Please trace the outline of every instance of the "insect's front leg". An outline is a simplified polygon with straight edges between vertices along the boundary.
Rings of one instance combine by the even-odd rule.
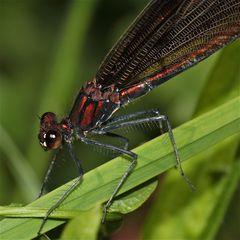
[[[104,222],[106,217],[107,211],[111,205],[113,201],[113,199],[116,195],[128,176],[131,172],[135,166],[137,162],[137,155],[134,153],[128,150],[124,149],[108,144],[99,142],[85,137],[81,136],[81,141],[87,144],[98,146],[109,149],[118,153],[128,155],[131,159],[132,160],[130,165],[124,173],[121,178],[118,184],[113,191],[109,199],[105,205],[104,204],[103,213],[102,222]]]
[[[54,155],[52,161],[50,163],[44,178],[41,188],[40,192],[37,197],[38,198],[39,198],[43,195],[44,189],[51,173],[54,165],[56,161],[57,155],[59,151],[58,149]]]
[[[68,139],[65,139],[65,143],[69,153],[71,157],[74,161],[77,167],[78,171],[78,176],[72,183],[64,193],[58,200],[46,213],[46,215],[45,215],[38,231],[38,235],[41,235],[41,232],[48,218],[55,209],[60,206],[60,205],[66,198],[75,188],[80,182],[82,178],[84,172],[83,171],[80,160],[77,157],[72,146],[71,142],[68,141]],[[49,176],[50,172],[48,171],[46,176]],[[52,163],[51,166],[53,165]]]

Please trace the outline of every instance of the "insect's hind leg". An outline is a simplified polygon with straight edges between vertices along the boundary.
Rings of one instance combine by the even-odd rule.
[[[172,130],[172,128],[167,116],[166,115],[162,115],[158,109],[153,109],[151,110],[143,111],[123,116],[114,119],[101,128],[101,131],[111,131],[117,129],[131,126],[147,122],[158,122],[161,132],[168,132],[169,137],[173,150],[177,164],[178,167],[181,175],[189,185],[192,190],[196,189],[195,188],[189,179],[186,177],[182,168],[180,159],[176,144]]]
[[[163,129],[164,129],[164,125],[163,125],[165,122],[166,131],[168,132],[169,138],[171,142],[175,157],[176,158],[177,166],[179,169],[181,175],[188,184],[192,191],[196,190],[195,189],[195,187],[189,179],[185,174],[182,167],[179,154],[175,140],[173,133],[172,128],[167,116],[165,115],[161,115],[159,111],[160,110],[155,110],[156,115],[159,120],[160,128]]]
[[[111,118],[99,129],[97,131],[98,134],[101,134],[102,131],[106,132],[107,129],[109,129],[113,130],[122,127],[118,127],[122,124],[121,123],[131,122],[138,119],[150,118],[156,116],[160,115],[159,110],[157,109],[149,109],[151,110],[146,110],[128,114],[115,117]],[[161,121],[159,121],[159,125],[160,131],[161,134],[165,132]]]

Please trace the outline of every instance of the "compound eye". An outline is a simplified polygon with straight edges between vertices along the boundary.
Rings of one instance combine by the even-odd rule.
[[[46,133],[45,138],[45,144],[47,149],[56,149],[61,146],[62,140],[62,136],[59,132],[59,131],[54,130],[50,130]]]

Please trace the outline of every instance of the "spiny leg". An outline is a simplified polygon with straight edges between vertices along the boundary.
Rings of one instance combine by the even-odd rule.
[[[129,142],[128,138],[121,136],[121,135],[110,132],[102,132],[97,130],[93,130],[92,133],[99,135],[103,135],[117,139],[122,142],[124,146],[123,147],[124,150],[128,150]]]
[[[158,110],[156,109],[149,109],[151,110],[146,110],[133,113],[131,113],[124,115],[113,117],[108,120],[105,125],[111,126],[109,125],[115,125],[117,123],[121,122],[125,122],[132,119],[141,118],[141,116],[145,117],[147,114],[150,118],[151,115],[155,115]]]
[[[77,167],[79,174],[78,176],[64,193],[59,199],[47,212],[42,222],[38,231],[38,235],[41,235],[41,232],[48,218],[53,211],[61,204],[72,191],[79,183],[83,175],[83,170],[81,166],[81,164],[75,153],[71,144],[66,141],[67,148],[71,157],[74,161]]]
[[[179,154],[173,133],[172,128],[168,119],[167,116],[163,115],[162,114],[161,116],[159,112],[159,120],[166,123],[167,130],[172,146],[177,163],[177,165],[179,168],[180,173],[181,175],[188,184],[191,190],[194,191],[195,189],[195,187],[189,179],[185,174],[182,167]]]
[[[124,115],[120,116],[114,117],[110,119],[104,124],[103,128],[104,130],[104,126],[110,127],[114,126],[113,127],[119,124],[135,120],[145,118],[146,116],[149,118],[160,115],[159,110],[157,109],[153,109],[149,110],[141,111]],[[162,134],[164,133],[164,129],[162,123],[162,121],[159,121],[159,123],[160,133]],[[113,129],[115,129],[114,127]]]
[[[114,198],[125,181],[128,176],[134,168],[137,162],[137,155],[135,155],[135,159],[134,157],[130,165],[121,178],[117,186],[112,193],[109,199],[105,205],[104,206],[103,210],[102,223],[104,223],[106,218],[107,211],[113,202],[113,198]]]
[[[172,130],[172,128],[168,119],[167,116],[163,115],[160,114],[159,110],[155,109],[151,110],[143,111],[124,116],[122,116],[113,121],[108,121],[111,123],[109,124],[107,123],[106,125],[101,127],[100,131],[104,132],[105,131],[112,131],[120,128],[127,127],[134,125],[141,124],[147,122],[152,122],[157,121],[159,124],[160,129],[164,130],[163,124],[165,123],[165,125],[167,129],[166,130],[168,133],[169,137],[173,150],[179,170],[181,175],[185,180],[188,184],[190,186],[191,190],[195,190],[194,186],[188,178],[186,177],[182,168],[180,159],[176,144]],[[133,119],[139,116],[142,115],[145,117],[138,119]],[[151,116],[146,116],[146,115],[150,115]]]
[[[130,165],[121,178],[118,184],[112,193],[109,199],[105,205],[104,204],[103,212],[102,223],[104,223],[106,216],[107,211],[108,209],[111,205],[113,201],[113,199],[116,195],[126,179],[131,172],[135,166],[137,162],[137,155],[134,153],[130,151],[123,149],[117,147],[109,144],[101,143],[97,141],[83,137],[81,135],[80,139],[87,144],[90,144],[95,145],[109,149],[122,154],[125,154],[131,157],[132,159],[132,161]]]

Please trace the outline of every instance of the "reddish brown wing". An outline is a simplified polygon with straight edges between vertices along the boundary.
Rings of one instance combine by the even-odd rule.
[[[156,1],[156,0],[150,2],[142,12],[135,20],[126,32],[119,40],[116,44],[111,50],[106,57],[100,67],[96,75],[96,79],[98,83],[102,84],[103,86],[107,86],[113,83],[125,81],[127,72],[125,71],[131,62],[135,62],[136,60],[137,54],[141,52],[145,45],[151,41],[151,37],[153,36],[157,29],[161,28],[164,24],[167,18],[173,16],[181,4],[182,0],[168,0]]]
[[[202,60],[235,38],[239,37],[240,29],[240,0],[235,0],[156,0],[151,2],[139,16],[119,41],[110,52],[100,67],[96,75],[96,82],[106,87],[113,83],[121,91],[123,96],[127,96],[128,101],[143,94],[162,83],[171,77]],[[137,93],[137,86],[143,90]]]

